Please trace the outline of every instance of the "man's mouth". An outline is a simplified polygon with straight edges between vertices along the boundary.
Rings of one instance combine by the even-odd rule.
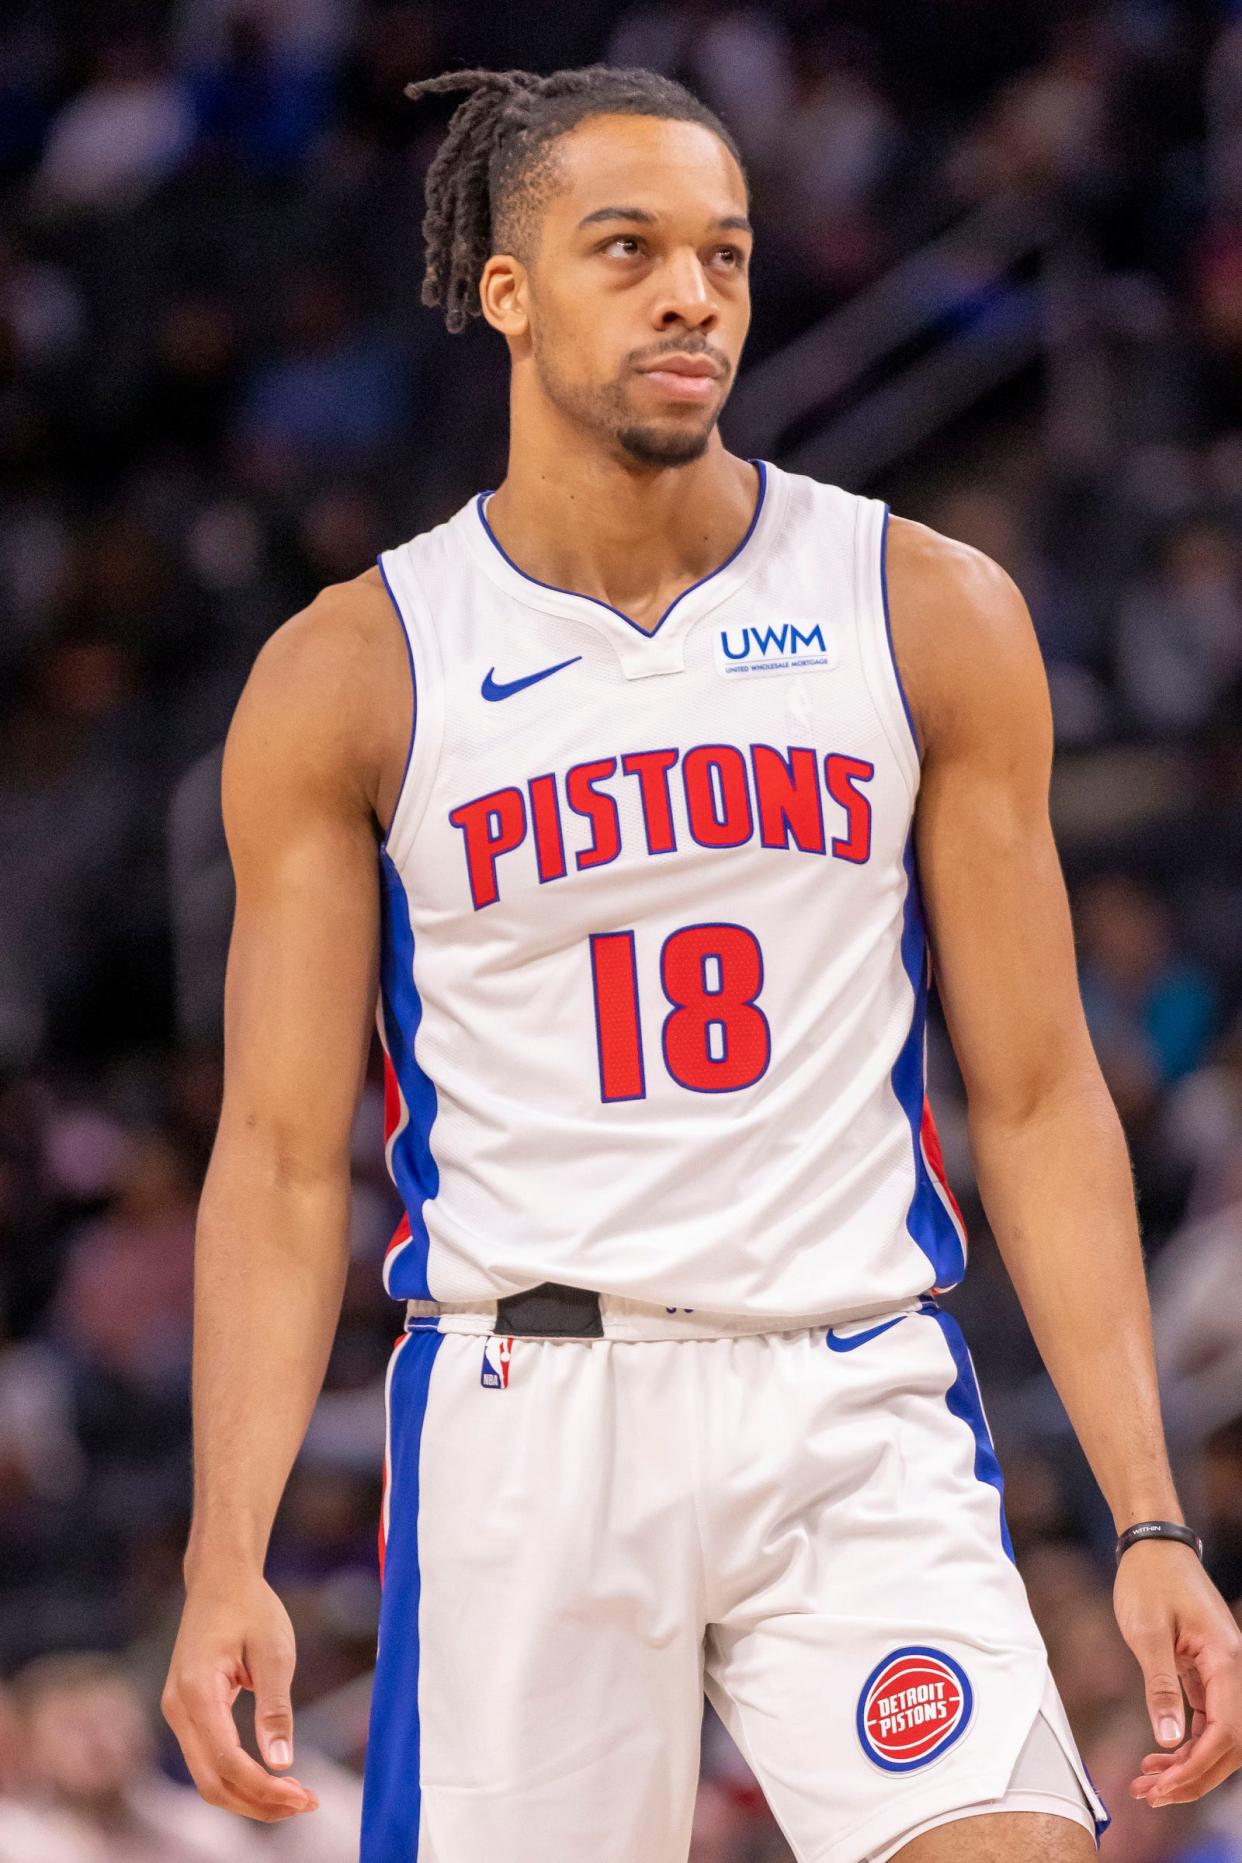
[[[703,402],[710,398],[722,372],[717,364],[707,355],[672,352],[657,359],[653,364],[644,366],[639,372],[657,389],[670,398],[687,402]]]

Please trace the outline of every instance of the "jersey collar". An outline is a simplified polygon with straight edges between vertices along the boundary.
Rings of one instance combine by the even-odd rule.
[[[743,538],[723,563],[675,597],[652,630],[642,628],[621,611],[596,598],[543,583],[524,572],[504,551],[486,519],[490,492],[480,493],[460,514],[473,559],[490,581],[527,607],[583,623],[612,639],[627,677],[682,670],[684,635],[692,624],[731,595],[752,572],[766,554],[779,524],[785,495],[784,474],[763,460],[753,460],[760,479],[754,512]]]

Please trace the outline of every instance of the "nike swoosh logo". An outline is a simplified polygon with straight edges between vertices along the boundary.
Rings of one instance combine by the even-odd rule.
[[[903,1314],[887,1322],[864,1332],[843,1337],[835,1334],[830,1327],[826,1335],[826,1343],[831,1350],[838,1352],[847,1352],[857,1348],[890,1329],[909,1316]]]
[[[574,657],[513,681],[497,682],[494,677],[494,667],[489,669],[482,682],[481,692],[484,699],[493,702],[507,698],[526,688],[579,661],[582,656]]]

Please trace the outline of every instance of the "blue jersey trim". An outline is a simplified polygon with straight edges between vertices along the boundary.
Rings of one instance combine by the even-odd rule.
[[[397,819],[413,756],[417,719],[418,699],[415,666],[409,632],[381,558],[376,561],[385,589],[398,619],[406,652],[411,688],[411,719],[408,745],[401,779],[394,801],[392,817],[381,843],[381,851],[387,853],[390,835]]]
[[[895,680],[913,743],[917,761],[922,762],[922,750],[913,714],[901,675],[893,640],[886,565],[888,527],[891,508],[885,503],[881,522],[880,565],[881,591],[886,637]]]
[[[669,605],[651,630],[643,628],[622,611],[597,598],[549,584],[528,574],[507,554],[491,527],[486,516],[485,503],[491,491],[478,493],[476,508],[485,533],[505,563],[527,582],[553,593],[573,596],[578,599],[590,602],[616,616],[637,632],[649,638],[657,633],[678,605],[688,596],[728,568],[747,546],[758,522],[765,500],[767,485],[766,465],[762,460],[751,460],[759,475],[759,490],[751,520],[742,539],[726,559],[713,570],[681,592]]]
[[[444,1335],[437,1332],[410,1332],[401,1342],[389,1389],[389,1514],[376,1667],[371,1704],[362,1807],[360,1863],[385,1863],[417,1855],[421,1815],[421,1727],[418,1703],[420,1656],[419,1623],[421,1584],[418,1536],[421,1450],[431,1378]]]
[[[999,1505],[999,1524],[1002,1544],[1009,1559],[1016,1564],[1013,1547],[1004,1508],[1004,1479],[983,1410],[982,1402],[967,1344],[959,1324],[954,1316],[938,1306],[924,1309],[941,1329],[957,1369],[957,1377],[944,1395],[949,1412],[969,1424],[975,1439],[974,1473],[977,1479],[996,1488]]]
[[[928,1257],[934,1272],[933,1288],[944,1293],[963,1278],[966,1263],[962,1241],[934,1183],[923,1151],[921,1139],[925,1091],[924,1053],[929,991],[929,962],[912,827],[907,836],[903,860],[907,878],[901,945],[902,963],[916,996],[910,1030],[891,1072],[892,1086],[910,1126],[916,1185],[906,1219],[907,1232]]]
[[[414,939],[404,885],[390,855],[380,850],[382,896],[380,968],[381,1002],[387,1053],[408,1112],[407,1123],[391,1144],[392,1175],[409,1217],[411,1237],[395,1260],[389,1278],[389,1292],[395,1297],[433,1299],[427,1278],[429,1236],[422,1212],[425,1203],[439,1193],[439,1173],[429,1142],[438,1104],[435,1086],[416,1060],[414,1042],[422,1018],[422,1003],[414,978]]]

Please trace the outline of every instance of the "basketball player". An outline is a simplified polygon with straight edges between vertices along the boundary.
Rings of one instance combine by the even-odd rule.
[[[1116,1617],[1141,1667],[1157,1745],[1131,1786],[1154,1805],[1199,1798],[1240,1763],[1242,1640],[1182,1518],[1165,1453],[1128,1156],[1079,1008],[1069,915],[1046,812],[1051,733],[1043,673],[1022,597],[997,565],[866,498],[727,453],[716,428],[747,334],[751,237],[742,164],[727,130],[682,88],[646,73],[593,68],[548,76],[465,72],[411,88],[467,91],[428,178],[428,284],[454,330],[479,310],[510,348],[512,440],[505,481],[286,624],[260,654],[228,735],[223,797],[236,881],[223,1116],[202,1201],[196,1312],[196,1496],[185,1612],[163,1703],[203,1796],[259,1820],[314,1809],[291,1767],[293,1631],[262,1573],[270,1525],[323,1377],[346,1269],[350,1131],[375,1003],[387,1058],[388,1160],[406,1207],[384,1273],[406,1316],[388,1371],[382,1601],[361,1840],[364,1863],[674,1863],[687,1855],[704,1687],[756,1773],[800,1863],[1082,1863],[1109,1819],[1078,1754],[1009,1543],[1000,1474],[965,1341],[938,1298],[962,1277],[966,1245],[923,1092],[930,948],[964,1080],[979,1187],[1026,1316],[1117,1524]],[[240,1688],[254,1689],[262,1766],[242,1752],[229,1711]]]

